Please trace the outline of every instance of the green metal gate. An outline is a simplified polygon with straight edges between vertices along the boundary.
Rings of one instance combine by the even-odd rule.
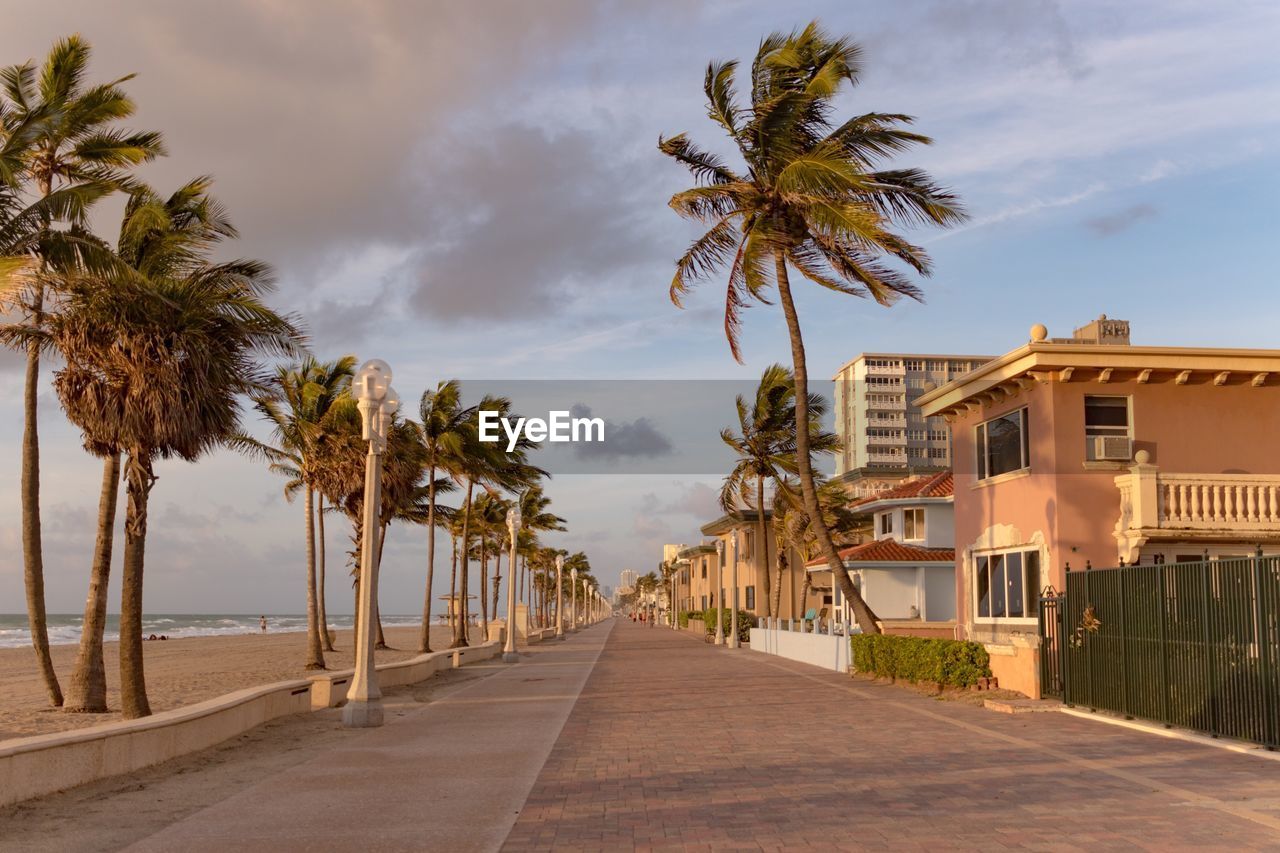
[[[1167,564],[1139,565],[1067,573],[1065,593],[1046,592],[1040,602],[1042,694],[1060,698],[1063,702],[1260,743],[1275,749],[1280,741],[1280,557],[1258,555],[1249,557]]]

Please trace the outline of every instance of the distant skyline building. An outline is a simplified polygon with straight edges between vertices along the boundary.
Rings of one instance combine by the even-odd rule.
[[[951,468],[951,442],[947,423],[940,417],[925,417],[914,404],[915,397],[954,380],[990,361],[993,356],[895,353],[863,353],[839,369],[835,375],[835,428],[844,446],[836,456],[835,477],[846,481],[856,496],[868,496],[892,487],[911,475],[937,472]]]
[[[634,570],[626,569],[621,571],[620,582],[620,590],[634,589],[635,588],[638,575]]]

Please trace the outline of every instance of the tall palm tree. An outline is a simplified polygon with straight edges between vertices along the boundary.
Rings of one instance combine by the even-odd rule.
[[[745,506],[754,506],[756,510],[756,562],[764,580],[763,589],[768,616],[775,616],[779,597],[776,585],[770,582],[767,561],[767,526],[765,516],[765,481],[779,482],[798,471],[795,411],[795,383],[791,372],[781,365],[775,364],[765,369],[750,405],[740,394],[736,399],[739,434],[728,428],[721,430],[721,439],[738,455],[738,461],[725,479],[720,496],[720,505],[729,514]],[[838,437],[821,429],[821,420],[826,411],[826,404],[820,395],[809,395],[810,453],[832,454],[838,447]]]
[[[436,474],[442,471],[451,476],[458,476],[461,471],[466,448],[467,424],[474,415],[475,407],[464,407],[461,402],[461,383],[455,379],[439,382],[434,391],[429,389],[423,393],[419,406],[422,440],[427,451],[428,481],[428,507],[427,578],[418,651],[424,653],[430,652],[430,628],[435,560],[435,538],[438,526],[436,496]]]
[[[316,512],[315,508],[317,452],[327,416],[335,401],[349,388],[356,362],[355,356],[347,355],[333,362],[323,363],[308,355],[299,364],[279,366],[266,390],[255,397],[255,407],[271,426],[273,446],[260,443],[248,437],[241,437],[241,445],[264,454],[271,460],[276,471],[290,477],[285,496],[289,499],[298,491],[303,492],[305,519],[304,535],[305,549],[306,603],[308,622],[308,637],[305,670],[325,669],[324,648],[327,638],[327,621],[322,616],[317,571]]]
[[[236,235],[223,207],[208,194],[212,181],[202,176],[187,183],[165,199],[147,187],[135,188],[126,205],[115,250],[118,262],[144,279],[187,274],[199,268],[203,255],[224,239]],[[68,687],[65,707],[68,711],[99,713],[108,711],[103,646],[109,581],[120,478],[120,457],[124,448],[118,439],[105,454],[96,539],[91,568],[89,588],[76,662]]]
[[[118,446],[123,448],[127,499],[121,600],[120,645],[122,709],[126,719],[149,715],[142,652],[143,581],[150,492],[155,482],[154,461],[172,457],[192,461],[239,435],[240,396],[258,392],[268,377],[259,362],[263,356],[295,355],[303,339],[293,322],[271,311],[262,300],[271,287],[268,267],[252,260],[205,264],[179,277],[146,277],[118,272],[105,282],[94,276],[71,277],[60,284],[61,310],[47,318],[46,340],[67,362],[55,375],[54,388],[69,418],[84,432],[86,447],[102,456]]]
[[[164,153],[159,133],[122,131],[117,124],[134,113],[134,104],[121,87],[132,75],[105,84],[89,85],[85,79],[91,52],[88,44],[75,35],[54,43],[38,73],[32,61],[0,69],[0,81],[8,104],[4,128],[11,134],[20,129],[27,143],[22,162],[22,181],[31,183],[34,194],[46,200],[60,188],[81,187],[87,202],[129,182],[124,170]],[[49,653],[44,590],[40,506],[40,484],[37,400],[40,366],[40,344],[33,338],[28,343],[24,384],[24,424],[20,489],[24,570],[29,625],[40,668],[52,705],[62,706],[62,696]],[[44,210],[40,240],[34,252],[39,272],[70,268],[74,258],[66,256],[67,241],[53,239],[54,223],[51,210]],[[46,314],[44,283],[38,282],[32,289],[24,310],[34,328],[40,328]],[[64,220],[74,234],[84,229],[87,204],[67,210],[70,215]]]
[[[833,292],[872,298],[886,306],[902,296],[920,298],[921,293],[909,274],[891,263],[893,258],[918,275],[929,275],[932,266],[925,252],[893,229],[923,224],[949,226],[964,219],[958,200],[919,169],[881,169],[880,164],[892,155],[931,140],[906,129],[913,119],[900,114],[867,113],[833,124],[834,100],[844,85],[856,83],[861,67],[861,49],[849,39],[831,37],[815,21],[798,32],[772,34],[762,41],[751,67],[749,101],[743,105],[735,90],[736,61],[710,63],[704,82],[710,117],[728,134],[746,165],[742,173],[681,135],[659,140],[660,150],[690,169],[699,185],[674,195],[669,205],[679,214],[711,226],[678,261],[669,294],[676,306],[693,286],[728,266],[724,326],[732,354],[740,361],[741,310],[754,300],[768,303],[768,289],[775,286],[788,330],[795,376],[798,472],[804,505],[812,518],[820,549],[865,632],[879,631],[873,614],[855,590],[821,521],[810,455],[807,366],[801,329],[791,289],[789,269]]]

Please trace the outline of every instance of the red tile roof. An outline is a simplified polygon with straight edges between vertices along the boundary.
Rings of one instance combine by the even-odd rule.
[[[927,548],[902,544],[893,539],[885,539],[860,544],[843,549],[838,554],[846,562],[864,562],[868,563],[891,562],[955,562],[955,549]],[[823,557],[808,562],[806,566],[821,566],[827,564]]]
[[[899,500],[915,498],[940,498],[954,496],[954,484],[952,472],[946,471],[927,477],[918,479],[862,499],[853,504],[856,506],[884,500]]]

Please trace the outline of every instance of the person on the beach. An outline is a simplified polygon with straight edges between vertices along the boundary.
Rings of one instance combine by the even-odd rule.
[[[260,629],[262,633],[267,633],[267,621],[265,615],[260,616]]]

